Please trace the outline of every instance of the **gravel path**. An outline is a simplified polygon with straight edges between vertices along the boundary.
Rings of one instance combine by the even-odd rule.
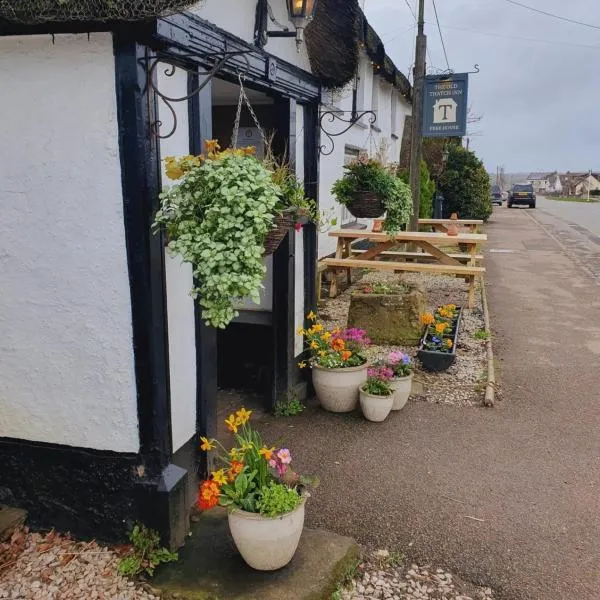
[[[139,589],[134,582],[117,574],[118,557],[115,552],[94,542],[77,542],[67,537],[51,532],[45,536],[25,530],[16,532],[9,543],[0,544],[0,598],[14,600],[158,600],[157,597]]]
[[[379,550],[372,555],[367,562],[359,566],[353,578],[345,587],[340,589],[337,595],[340,600],[494,600],[495,596],[489,587],[479,587],[463,582],[452,574],[440,568],[434,568],[429,565],[421,566],[414,564],[404,565],[396,563],[396,557],[385,550]]]
[[[429,373],[420,369],[417,361],[415,380],[421,384],[423,391],[421,395],[412,397],[414,401],[424,400],[437,404],[464,406],[480,406],[483,398],[486,373],[486,352],[485,341],[473,338],[475,332],[484,328],[483,312],[480,294],[477,294],[477,302],[474,310],[464,309],[462,317],[457,348],[457,359],[454,365],[443,373]],[[335,298],[326,300],[319,312],[322,320],[329,327],[346,327],[352,292],[362,288],[368,283],[383,282],[393,285],[403,282],[420,284],[427,293],[431,311],[441,305],[451,303],[461,306],[467,306],[467,285],[459,278],[438,275],[406,274],[400,276],[393,273],[370,271],[355,279],[354,283]],[[388,346],[373,345],[368,351],[369,358],[373,359],[386,354],[392,350],[400,350],[414,357],[417,351],[416,347]]]

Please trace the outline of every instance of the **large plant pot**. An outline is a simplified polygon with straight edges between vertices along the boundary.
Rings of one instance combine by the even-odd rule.
[[[428,326],[421,341],[417,356],[425,370],[435,372],[440,372],[446,370],[453,365],[456,359],[456,351],[459,332],[462,313],[462,308],[458,308],[458,312],[455,320],[453,324],[453,330],[452,334],[453,346],[451,352],[441,352],[433,350],[429,350],[424,347],[425,342],[427,337],[430,333],[430,329]]]
[[[359,191],[355,196],[346,206],[350,213],[357,218],[377,218],[382,216],[385,212],[385,206],[382,201],[376,193],[367,191]]]
[[[276,215],[273,221],[273,228],[267,233],[264,244],[264,255],[270,255],[275,252],[291,228],[295,223],[295,211],[292,209],[288,209],[280,214]]]
[[[300,505],[292,512],[276,517],[267,517],[256,513],[252,513],[238,509],[231,511],[228,516],[230,531],[237,548],[245,562],[254,569],[262,571],[272,571],[282,568],[290,562],[298,546],[303,528],[305,513],[305,497]]]
[[[372,395],[364,391],[361,386],[359,392],[360,404],[363,414],[367,420],[374,422],[381,422],[385,420],[391,411],[394,399],[393,393],[387,396]]]
[[[397,411],[402,409],[407,403],[411,393],[412,389],[413,374],[411,373],[409,376],[401,378],[397,378],[391,381],[390,386],[393,390],[393,400],[392,411]]]
[[[312,378],[317,397],[322,407],[329,412],[342,413],[351,412],[357,408],[359,399],[359,388],[367,379],[367,362],[363,366],[333,369],[324,369],[313,365],[312,372]]]

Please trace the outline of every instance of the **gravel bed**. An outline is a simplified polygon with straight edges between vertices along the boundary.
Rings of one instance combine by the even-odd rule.
[[[51,532],[45,535],[30,533],[26,529],[14,533],[10,542],[0,545],[0,595],[0,599],[23,600],[158,600],[158,597],[141,590],[135,582],[117,574],[118,557],[117,553],[92,541],[88,543],[75,541],[66,536]]]
[[[463,308],[457,347],[457,356],[455,364],[443,373],[429,373],[421,369],[416,360],[415,380],[422,390],[421,394],[411,397],[413,401],[426,401],[438,404],[462,406],[480,406],[484,395],[487,368],[486,357],[486,343],[473,337],[474,332],[485,328],[481,295],[477,292],[475,307],[471,309]],[[319,315],[324,324],[329,328],[346,326],[352,292],[361,289],[366,283],[383,282],[391,284],[398,284],[402,282],[417,283],[425,289],[432,310],[441,305],[451,303],[466,307],[468,296],[467,284],[462,279],[441,275],[427,275],[418,273],[398,275],[393,273],[370,271],[360,274],[354,271],[354,283],[335,298],[325,300],[319,310]],[[367,352],[370,360],[384,355],[392,350],[400,350],[416,357],[417,347],[382,346],[372,345]]]
[[[373,554],[367,562],[359,566],[352,581],[338,591],[334,598],[341,600],[494,600],[493,591],[487,587],[479,587],[462,581],[443,569],[429,566],[407,565],[397,565],[393,555],[383,549]]]

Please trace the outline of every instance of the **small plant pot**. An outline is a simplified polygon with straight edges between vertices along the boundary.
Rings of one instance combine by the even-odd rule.
[[[336,413],[347,413],[356,409],[359,401],[359,393],[358,389],[367,379],[367,363],[361,366],[335,369],[326,369],[316,366],[312,367],[312,378],[318,401],[325,410]]]
[[[452,338],[453,344],[451,352],[442,352],[434,350],[429,350],[425,348],[425,344],[427,337],[431,332],[428,326],[421,340],[417,356],[425,370],[435,372],[445,371],[454,364],[456,357],[456,350],[462,312],[462,308],[459,308],[457,316],[452,328]]]
[[[294,555],[298,546],[303,529],[305,513],[305,497],[293,511],[276,517],[269,517],[237,509],[232,510],[228,516],[229,527],[236,546],[245,562],[254,569],[262,571],[272,571],[282,568],[290,562]]]
[[[393,390],[393,400],[392,411],[399,411],[406,405],[411,394],[412,388],[413,375],[412,372],[409,376],[400,378],[393,379],[390,384],[390,386]]]
[[[393,392],[387,396],[373,395],[364,391],[362,385],[359,390],[359,399],[362,412],[366,419],[373,422],[383,422],[391,412],[394,400],[394,396]]]
[[[376,193],[367,191],[357,192],[353,200],[349,202],[346,206],[350,213],[357,218],[380,218],[385,212],[385,206],[382,201]]]

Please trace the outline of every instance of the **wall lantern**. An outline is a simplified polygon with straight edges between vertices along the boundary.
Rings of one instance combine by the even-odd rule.
[[[295,37],[298,52],[304,40],[304,29],[313,18],[317,0],[286,0],[288,15],[295,27],[295,31],[290,31],[288,27],[284,26],[275,19],[272,9],[267,0],[258,0],[256,11],[255,38],[255,42],[259,47],[263,47],[267,42],[269,37]],[[282,30],[279,31],[267,31],[267,25],[268,23],[267,18]]]

